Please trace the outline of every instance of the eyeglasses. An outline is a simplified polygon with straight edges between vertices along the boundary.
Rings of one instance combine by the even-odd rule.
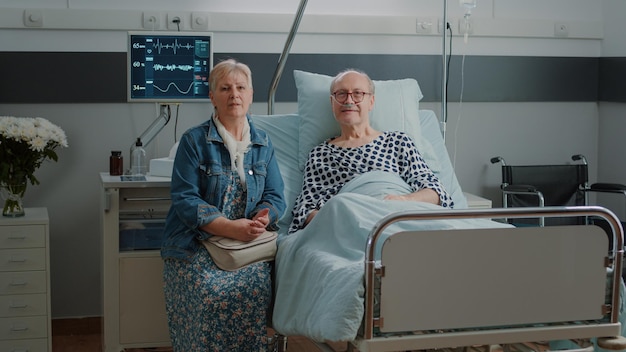
[[[336,91],[338,92],[333,92],[331,96],[333,97],[336,102],[340,104],[344,104],[347,100],[349,95],[350,95],[355,103],[359,103],[363,101],[366,95],[370,94],[372,94],[368,92],[356,91],[352,92],[342,91]]]

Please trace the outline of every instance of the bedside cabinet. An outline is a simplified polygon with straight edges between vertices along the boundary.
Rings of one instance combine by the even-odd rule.
[[[25,216],[16,218],[0,217],[0,351],[24,351],[35,352],[52,351],[51,336],[49,251],[49,220],[46,208],[25,208]]]
[[[111,176],[107,173],[101,173],[102,196],[101,213],[101,230],[103,242],[102,268],[103,272],[103,352],[117,352],[133,348],[149,348],[171,346],[170,342],[163,288],[163,262],[160,255],[160,249],[166,215],[170,206],[170,178],[147,176],[146,181],[122,181],[120,176]]]

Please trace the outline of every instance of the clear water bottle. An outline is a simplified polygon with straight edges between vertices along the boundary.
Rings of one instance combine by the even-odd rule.
[[[131,175],[136,176],[145,175],[147,174],[146,153],[144,149],[140,138],[137,138],[136,142],[131,154]]]

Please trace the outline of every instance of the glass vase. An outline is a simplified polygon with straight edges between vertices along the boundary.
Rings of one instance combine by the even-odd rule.
[[[0,191],[2,198],[4,202],[3,208],[2,215],[6,217],[17,217],[24,216],[25,212],[23,204],[23,199],[26,189],[27,184],[25,180],[23,183],[12,184],[8,184],[2,183],[0,186]]]

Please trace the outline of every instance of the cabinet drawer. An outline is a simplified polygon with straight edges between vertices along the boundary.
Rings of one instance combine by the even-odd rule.
[[[9,294],[19,294],[42,293],[47,293],[46,271],[27,271],[25,272],[4,272],[0,273],[0,295]]]
[[[48,329],[47,320],[47,316],[39,316],[35,317],[0,318],[0,339],[4,339],[8,340],[13,339],[23,339],[42,338],[46,338]]]
[[[0,227],[0,249],[17,248],[45,247],[45,227],[42,225],[22,225],[18,226],[4,226]]]
[[[45,294],[28,294],[26,295],[14,295],[0,296],[0,317],[11,317],[30,316],[47,315],[47,303]]]
[[[161,219],[155,220],[126,220],[120,221],[119,238],[119,247],[120,251],[145,250],[159,250],[161,247],[165,225],[165,220]]]
[[[138,215],[144,218],[164,218],[169,210],[171,202],[170,187],[161,187],[159,188],[121,188],[119,192],[119,207],[120,217]]]
[[[33,270],[45,270],[46,266],[46,253],[45,248],[32,248],[28,249],[6,249],[0,250],[0,271],[10,271]]]
[[[4,341],[0,341],[0,351],[7,352],[48,352],[48,340],[44,338],[44,339],[17,340]]]

